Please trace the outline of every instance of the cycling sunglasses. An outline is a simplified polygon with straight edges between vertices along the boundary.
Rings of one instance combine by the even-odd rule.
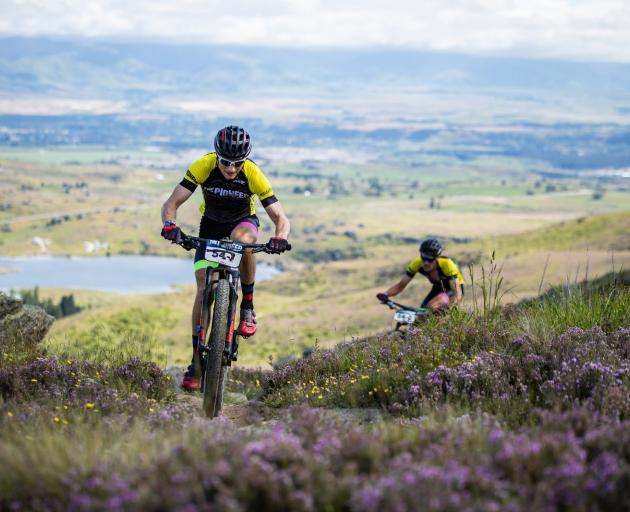
[[[219,157],[219,162],[223,165],[227,167],[233,165],[237,168],[242,166],[245,162],[245,159],[239,160],[234,160],[236,161],[226,159],[222,157]]]
[[[421,253],[421,259],[426,262],[430,262],[435,260],[436,259],[435,257],[424,254]]]

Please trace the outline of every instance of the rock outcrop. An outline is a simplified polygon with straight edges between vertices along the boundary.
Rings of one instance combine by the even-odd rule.
[[[21,301],[0,292],[0,345],[6,344],[12,340],[19,340],[24,343],[31,344],[36,344],[42,341],[54,321],[54,317],[46,313],[42,308],[28,305],[23,305]]]

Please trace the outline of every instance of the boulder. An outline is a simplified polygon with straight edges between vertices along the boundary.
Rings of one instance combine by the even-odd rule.
[[[8,296],[2,292],[0,292],[0,321],[5,317],[12,314],[17,312],[22,306],[21,301],[12,297]]]
[[[24,305],[18,300],[8,296],[0,291],[0,344],[5,344],[13,340],[18,340],[24,343],[32,345],[41,342],[48,332],[55,318],[48,314],[40,307],[28,305]]]

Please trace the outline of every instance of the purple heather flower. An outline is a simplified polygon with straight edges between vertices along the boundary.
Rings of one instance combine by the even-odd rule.
[[[426,377],[428,383],[435,386],[441,386],[443,381],[442,377],[439,371],[435,371],[427,373],[427,379]]]
[[[592,476],[588,479],[585,486],[587,491],[599,495],[612,493],[615,489],[616,485],[615,481],[620,473],[620,466],[618,458],[613,454],[609,452],[603,452],[591,464],[591,472]]]

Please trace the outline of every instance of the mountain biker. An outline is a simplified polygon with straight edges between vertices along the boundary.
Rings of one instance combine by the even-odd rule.
[[[161,210],[163,227],[160,235],[176,244],[181,240],[181,231],[176,222],[176,214],[179,207],[191,196],[198,186],[202,188],[203,202],[199,210],[202,214],[198,237],[219,240],[225,237],[244,243],[256,243],[258,236],[259,220],[255,213],[254,194],[258,197],[275,226],[275,234],[266,245],[274,253],[282,253],[287,249],[290,223],[268,180],[259,167],[249,158],[252,148],[251,138],[247,131],[237,126],[227,126],[218,131],[214,139],[214,151],[196,160],[188,169],[183,178],[163,205]],[[194,368],[199,368],[197,351],[201,304],[205,280],[204,250],[200,247],[195,254],[195,273],[197,291],[192,311],[192,332],[193,360],[183,378],[182,387],[187,390],[199,390],[200,380]],[[245,253],[240,264],[242,295],[238,332],[241,336],[248,337],[256,333],[256,318],[253,301],[256,266],[255,254]]]
[[[401,293],[417,273],[424,275],[432,284],[432,288],[423,301],[421,307],[430,309],[433,313],[439,314],[445,312],[451,304],[457,304],[462,300],[464,291],[464,279],[456,264],[449,258],[443,255],[443,247],[437,239],[430,238],[423,241],[420,246],[420,256],[415,258],[409,265],[399,281],[384,292],[375,295],[380,301],[385,302],[391,297]]]

